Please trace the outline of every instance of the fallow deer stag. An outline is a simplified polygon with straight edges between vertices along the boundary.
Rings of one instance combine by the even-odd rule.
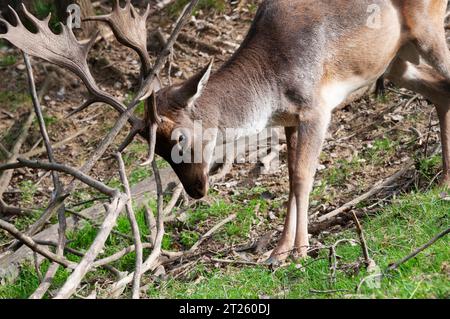
[[[450,187],[450,56],[445,39],[444,22],[447,0],[266,0],[261,4],[247,37],[233,57],[216,72],[212,72],[212,63],[186,82],[162,89],[148,99],[145,121],[132,118],[133,129],[127,142],[138,132],[148,139],[151,145],[156,143],[156,152],[170,163],[189,194],[196,199],[207,194],[211,157],[204,156],[199,163],[175,162],[171,156],[174,149],[195,151],[194,145],[202,144],[203,149],[212,149],[216,143],[215,137],[205,140],[193,134],[195,121],[201,121],[204,129],[215,129],[217,134],[230,128],[238,128],[242,136],[258,133],[268,126],[284,126],[288,143],[288,162],[290,185],[288,212],[282,237],[268,262],[275,262],[285,259],[292,253],[298,257],[305,257],[308,251],[308,213],[309,197],[321,149],[333,109],[345,100],[347,96],[358,89],[374,82],[383,75],[398,85],[422,94],[435,104],[440,119],[444,166],[444,184]],[[47,22],[36,21],[26,14],[39,27],[45,24],[43,42],[34,34],[8,24],[8,33],[0,35],[26,52],[68,68],[78,74],[85,82],[92,97],[84,107],[95,101],[107,102],[123,113],[125,107],[98,90],[88,70],[85,60],[88,45],[79,44],[68,29],[58,36],[48,34]],[[144,71],[148,71],[142,25],[132,20],[140,17],[127,1],[128,10],[117,7],[111,16],[96,18],[108,22],[121,42],[136,50],[141,57]],[[144,77],[137,98],[147,98],[153,90],[152,77],[144,73]],[[52,43],[52,37],[62,39],[63,43]]]
[[[435,103],[441,126],[444,166],[444,184],[450,187],[450,54],[447,47],[444,26],[447,0],[267,0],[262,3],[246,38],[236,53],[215,73],[211,73],[211,64],[198,74],[184,83],[163,89],[157,93],[154,118],[158,118],[156,152],[170,162],[190,195],[199,199],[207,193],[210,159],[204,156],[202,163],[173,163],[170,151],[179,144],[187,145],[193,150],[198,137],[191,134],[187,136],[181,132],[192,131],[194,121],[201,121],[204,129],[217,128],[220,132],[230,128],[238,128],[243,135],[257,133],[269,126],[284,126],[288,143],[288,162],[290,185],[288,210],[283,233],[268,262],[277,262],[286,258],[293,252],[295,256],[304,257],[308,251],[308,204],[319,156],[333,109],[340,104],[354,91],[374,82],[383,75],[397,84],[422,94]],[[210,149],[215,139],[201,141],[204,147]]]

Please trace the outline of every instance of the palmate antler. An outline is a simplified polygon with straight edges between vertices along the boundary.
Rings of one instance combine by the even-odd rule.
[[[87,56],[90,49],[95,42],[96,36],[92,37],[86,44],[78,41],[72,31],[72,17],[68,16],[67,25],[61,24],[63,31],[59,34],[53,34],[48,25],[50,16],[43,20],[37,19],[22,5],[25,16],[34,24],[38,31],[37,33],[32,33],[24,27],[17,13],[10,7],[17,20],[17,26],[12,25],[2,18],[0,20],[7,28],[7,32],[0,35],[0,39],[5,39],[26,53],[67,69],[79,76],[86,86],[90,95],[87,101],[70,115],[80,112],[95,102],[102,102],[110,105],[121,114],[131,113],[139,101],[146,100],[146,109],[148,124],[132,115],[127,117],[132,126],[130,133],[119,148],[121,153],[132,141],[138,133],[148,140],[150,146],[154,146],[156,137],[155,133],[159,117],[154,97],[148,99],[154,92],[155,83],[158,79],[158,74],[164,65],[177,37],[199,0],[193,0],[186,6],[164,48],[157,58],[152,70],[151,65],[151,60],[146,48],[147,42],[146,21],[150,12],[148,7],[144,14],[140,15],[129,0],[126,1],[125,7],[121,8],[118,0],[112,12],[108,15],[86,18],[85,21],[102,21],[107,23],[113,31],[119,42],[137,52],[141,60],[141,84],[134,99],[127,108],[123,103],[109,94],[99,89],[89,69],[87,62]],[[153,160],[154,150],[150,149],[150,161]]]
[[[0,17],[0,21],[6,26],[7,30],[6,34],[0,34],[0,39],[5,39],[29,55],[40,58],[69,70],[76,74],[83,82],[87,88],[90,96],[86,102],[71,114],[72,115],[81,111],[96,102],[101,102],[110,105],[121,114],[125,112],[127,108],[123,103],[106,92],[102,91],[98,86],[90,71],[87,61],[88,53],[95,41],[97,35],[94,35],[89,41],[84,43],[77,40],[72,29],[72,17],[69,16],[66,24],[61,23],[62,32],[58,34],[53,33],[49,27],[50,14],[45,20],[39,20],[29,12],[22,3],[23,13],[37,29],[37,33],[32,33],[24,26],[17,13],[12,7],[9,7],[13,13],[18,23],[14,26],[4,19]],[[142,121],[133,116],[129,120],[133,127],[143,129],[145,126]]]
[[[141,16],[132,4],[130,0],[126,1],[125,7],[121,8],[118,0],[115,3],[113,11],[107,15],[88,17],[82,20],[87,21],[98,21],[107,23],[112,30],[115,36],[120,43],[135,50],[141,59],[144,76],[148,74],[151,68],[151,61],[147,49],[147,42],[146,21],[150,13],[150,5],[148,4],[145,12]]]

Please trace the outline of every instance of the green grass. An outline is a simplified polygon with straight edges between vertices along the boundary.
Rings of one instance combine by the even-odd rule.
[[[387,274],[380,282],[379,288],[363,284],[357,296],[356,287],[368,274],[364,267],[358,270],[350,266],[361,257],[360,245],[341,244],[336,253],[343,258],[339,262],[335,285],[329,282],[329,273],[328,250],[320,251],[319,258],[302,261],[300,265],[293,263],[286,267],[273,271],[265,267],[250,266],[217,268],[206,264],[198,263],[185,279],[180,279],[157,282],[148,289],[148,296],[155,298],[257,298],[261,297],[292,298],[450,298],[450,288],[448,284],[450,263],[449,238],[443,238],[418,256],[404,264],[397,270]],[[440,195],[443,190],[437,189],[424,194],[413,193],[396,198],[393,203],[373,216],[364,218],[362,222],[371,256],[382,271],[391,263],[399,260],[443,230],[449,227],[450,202],[443,200]],[[186,249],[193,245],[201,233],[231,213],[237,213],[237,218],[217,233],[212,240],[229,244],[233,241],[243,242],[256,219],[256,210],[265,213],[281,203],[270,203],[260,197],[265,189],[255,188],[234,197],[232,204],[219,200],[210,205],[203,205],[190,212],[190,216],[186,223],[179,225],[169,224],[163,243],[165,249],[181,248]],[[24,266],[18,280],[12,285],[0,286],[0,298],[26,298],[34,291],[39,283],[33,266]],[[81,231],[69,234],[70,246],[81,250],[88,249],[98,230],[88,223]],[[117,235],[111,235],[102,256],[113,253],[130,244],[130,240]],[[327,235],[321,240],[327,245],[334,243],[339,239],[345,238],[357,240],[357,236],[354,230],[348,230],[337,235]],[[112,265],[123,271],[133,269],[135,255],[132,253]],[[120,216],[115,231],[130,235],[130,226],[126,217]],[[136,209],[138,222],[143,238],[148,234],[143,209]],[[59,270],[53,289],[59,287],[68,275],[65,270]],[[86,277],[87,282],[97,277],[106,278],[110,275],[102,269]],[[333,293],[317,293],[325,290],[339,290]],[[44,273],[48,264],[44,263],[40,270]],[[77,261],[78,257],[68,255],[71,260]],[[152,208],[156,204],[151,202]]]
[[[3,91],[1,92],[0,93],[0,105],[6,109],[11,111],[15,111],[20,107],[27,103],[31,103],[31,99],[28,93],[19,92],[7,91]]]
[[[367,148],[364,153],[365,156],[373,165],[382,164],[396,153],[396,149],[399,143],[388,138],[384,138],[382,139],[378,139],[374,141],[370,148]]]
[[[60,32],[61,30],[60,24],[59,23],[61,19],[65,24],[67,22],[65,21],[59,17],[58,18],[57,11],[55,5],[53,1],[39,0],[38,0],[34,2],[34,10],[35,12],[37,17],[41,20],[45,18],[50,14],[52,15],[49,24],[50,28],[55,32]]]
[[[417,162],[417,169],[421,175],[423,177],[429,182],[434,178],[437,171],[439,171],[440,167],[441,167],[442,159],[440,155],[436,155],[431,157],[422,159],[418,161]]]
[[[16,56],[12,55],[7,55],[0,58],[0,67],[5,67],[10,66],[16,64],[17,60]]]
[[[319,259],[308,259],[302,263],[306,267],[300,267],[293,264],[286,268],[279,269],[274,272],[264,267],[248,267],[238,268],[230,266],[225,269],[213,269],[200,265],[195,268],[190,275],[191,278],[201,278],[195,281],[172,280],[150,288],[148,292],[150,297],[162,298],[258,298],[264,296],[280,298],[322,298],[326,297],[343,298],[361,297],[366,298],[450,298],[450,288],[448,284],[450,255],[448,249],[449,239],[444,238],[415,258],[404,264],[398,270],[388,274],[382,279],[378,288],[362,285],[360,295],[356,295],[356,288],[362,279],[368,275],[364,269],[357,272],[338,270],[336,284],[329,284],[329,265],[326,251],[322,251]],[[413,249],[422,245],[435,235],[449,226],[450,203],[441,199],[439,189],[425,194],[410,194],[397,199],[393,205],[386,208],[376,216],[366,218],[363,223],[371,255],[382,271],[392,262],[396,261],[409,254]],[[359,258],[361,254],[359,245],[353,246],[347,244],[339,247],[336,253],[343,257],[341,265],[350,264]],[[341,238],[357,239],[356,233],[349,230],[337,236],[328,236],[325,241],[330,244]],[[312,292],[312,290],[320,291],[333,290],[343,290],[330,294]]]
[[[34,182],[30,181],[24,181],[20,182],[19,187],[21,194],[21,201],[24,203],[28,204],[32,204],[34,196],[37,191],[37,187]]]

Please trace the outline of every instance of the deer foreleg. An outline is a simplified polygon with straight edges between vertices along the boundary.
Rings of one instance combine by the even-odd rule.
[[[292,183],[294,170],[296,165],[297,135],[297,127],[286,127],[285,130],[287,142],[288,158],[288,167],[290,186],[290,191],[288,205],[288,209],[282,236],[267,263],[276,263],[286,259],[293,251],[296,233],[296,222],[297,216],[295,196],[293,191],[293,187]]]
[[[302,258],[306,256],[309,248],[308,227],[308,218],[309,198],[313,185],[314,178],[317,167],[319,157],[331,115],[329,111],[316,111],[313,115],[309,114],[302,120],[298,128],[298,132],[296,154],[296,165],[293,177],[292,187],[295,196],[297,211],[295,245],[296,257]]]

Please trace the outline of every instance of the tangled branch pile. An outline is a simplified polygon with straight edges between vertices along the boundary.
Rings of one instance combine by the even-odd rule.
[[[88,52],[97,40],[97,34],[86,42],[79,42],[73,33],[71,15],[67,20],[67,24],[62,26],[62,32],[57,35],[49,29],[49,17],[42,21],[36,18],[23,6],[24,13],[38,31],[33,34],[24,26],[17,13],[13,10],[18,25],[14,26],[1,18],[1,22],[6,25],[8,31],[0,37],[7,40],[23,51],[35,113],[29,116],[29,124],[36,117],[40,125],[40,131],[45,144],[48,162],[33,161],[17,157],[19,145],[12,151],[6,164],[0,166],[0,172],[10,171],[26,167],[47,171],[51,171],[54,187],[52,199],[39,219],[24,232],[19,231],[15,226],[0,218],[0,227],[17,239],[9,247],[7,254],[17,250],[25,244],[36,253],[43,256],[52,262],[40,285],[31,298],[41,298],[46,294],[59,267],[63,266],[73,271],[54,298],[69,298],[76,292],[77,288],[87,273],[99,267],[104,267],[119,276],[118,281],[112,284],[108,292],[109,296],[119,296],[130,282],[133,286],[132,298],[139,298],[141,274],[154,270],[164,262],[177,259],[193,253],[198,246],[208,235],[200,239],[198,243],[188,251],[175,253],[162,251],[161,246],[164,233],[164,213],[172,208],[163,208],[163,192],[160,174],[154,158],[156,113],[147,106],[147,112],[151,121],[147,123],[135,117],[133,113],[139,102],[146,99],[153,94],[155,82],[161,69],[165,65],[179,33],[188,20],[199,0],[192,0],[185,8],[164,47],[153,66],[147,51],[146,20],[150,13],[150,7],[141,15],[128,0],[123,9],[118,2],[110,15],[91,17],[85,19],[106,22],[120,43],[136,51],[141,59],[141,74],[140,87],[133,100],[127,105],[100,89],[91,74],[87,62]],[[37,94],[29,55],[43,59],[73,72],[83,81],[89,91],[89,98],[72,115],[81,111],[97,101],[110,105],[121,114],[114,126],[101,142],[81,168],[75,168],[55,162],[40,103],[40,99]],[[70,262],[64,255],[66,248],[66,232],[65,201],[79,187],[80,182],[100,192],[109,198],[108,204],[104,205],[105,217],[97,235],[87,252],[74,252],[82,257],[79,263]],[[152,166],[157,185],[158,209],[156,222],[152,211],[147,212],[151,237],[151,243],[142,243],[133,208],[131,193],[122,157],[122,152],[138,133],[149,141],[149,162]],[[116,156],[123,188],[114,189],[89,176],[89,172],[104,154],[128,121],[132,126],[129,135],[117,151]],[[119,214],[125,209],[132,228],[134,245],[109,257],[97,259],[114,227]],[[57,214],[59,223],[59,237],[57,242],[38,241],[31,238],[46,226],[44,225]],[[132,251],[136,251],[136,264],[134,273],[124,275],[109,265]],[[7,206],[2,200],[2,215],[20,213],[20,209]],[[73,177],[73,181],[64,188],[59,177],[60,172]],[[151,254],[143,261],[143,249],[152,249]],[[56,246],[55,253],[44,246]],[[2,175],[2,182],[11,177],[10,173],[8,176]]]

